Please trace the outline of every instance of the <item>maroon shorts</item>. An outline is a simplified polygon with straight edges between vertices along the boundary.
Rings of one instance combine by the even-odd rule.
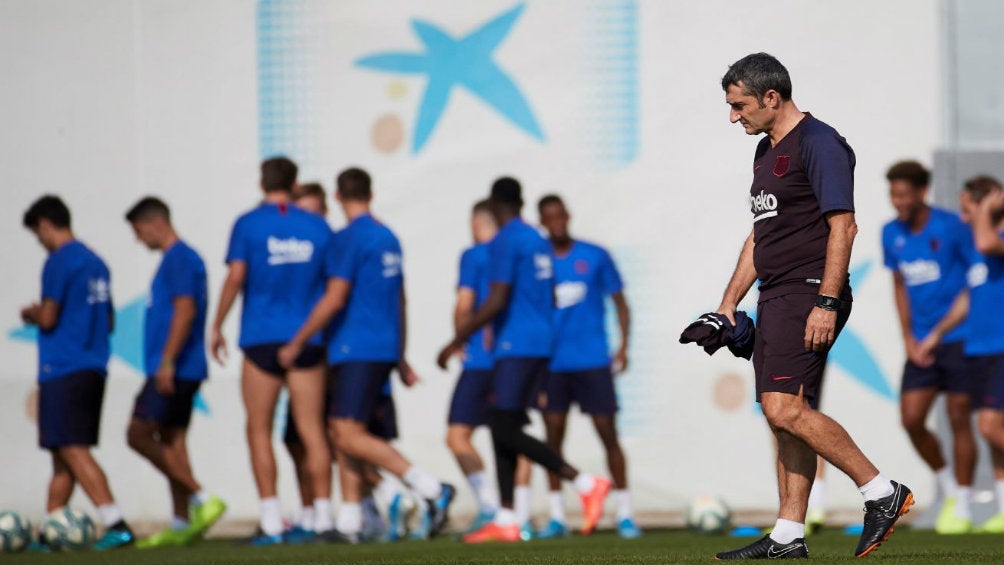
[[[755,346],[752,361],[755,369],[757,402],[763,392],[779,392],[798,395],[800,390],[807,401],[814,406],[818,405],[818,401],[827,359],[828,351],[819,353],[805,350],[804,338],[807,319],[815,304],[817,294],[806,293],[801,294],[792,293],[777,296],[758,304]],[[849,300],[837,314],[836,331],[837,337],[849,318],[851,307]]]

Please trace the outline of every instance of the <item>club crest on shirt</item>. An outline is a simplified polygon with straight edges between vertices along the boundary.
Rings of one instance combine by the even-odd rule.
[[[589,269],[589,265],[587,261],[583,259],[579,259],[574,262],[574,269],[576,273],[580,275],[584,275],[588,273]]]
[[[790,156],[786,155],[781,155],[776,158],[776,161],[773,170],[773,174],[778,177],[781,177],[788,172],[790,163]]]
[[[937,251],[941,248],[941,244],[940,240],[936,238],[932,238],[930,241],[930,247],[932,251]]]

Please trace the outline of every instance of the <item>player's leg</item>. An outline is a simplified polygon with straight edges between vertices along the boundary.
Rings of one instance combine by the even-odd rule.
[[[974,475],[977,449],[971,423],[972,409],[969,391],[958,393],[950,393],[946,395],[946,405],[952,436],[954,476],[957,485],[951,519],[942,521],[936,529],[941,533],[966,533],[972,530],[972,513],[971,509],[972,485]]]
[[[246,424],[245,429],[252,469],[260,502],[260,536],[253,537],[250,543],[263,545],[281,542],[281,534],[283,529],[281,507],[277,494],[276,485],[277,474],[271,435],[276,403],[284,383],[279,375],[266,372],[250,359],[246,351],[241,374],[241,390],[246,412]]]
[[[49,483],[47,495],[46,512],[48,513],[65,506],[69,503],[71,497],[75,486],[75,480],[70,469],[58,454],[58,451],[51,451],[53,473]]]
[[[826,505],[826,486],[825,471],[827,464],[825,460],[817,455],[816,474],[812,485],[809,494],[806,517],[806,534],[814,533],[823,527],[825,523]]]
[[[562,403],[559,396],[552,396],[553,386],[549,383],[547,387],[547,405],[543,414],[546,436],[546,444],[560,456],[563,456],[563,444],[566,433],[568,403]],[[548,502],[549,510],[549,520],[544,529],[538,532],[538,536],[545,539],[564,536],[568,535],[567,520],[562,489],[562,479],[558,474],[548,472],[549,490]],[[560,377],[552,374],[547,377],[549,381]]]
[[[974,403],[978,408],[978,431],[989,445],[995,477],[998,512],[980,527],[980,531],[990,533],[1004,533],[1004,356],[996,356],[990,369],[983,373],[979,381],[974,384]]]
[[[299,511],[294,520],[294,525],[284,533],[284,540],[288,543],[298,543],[309,540],[313,536],[314,526],[314,513],[313,502],[315,498],[311,489],[311,481],[306,462],[306,451],[296,431],[295,423],[292,416],[292,406],[288,406],[283,442],[286,449],[289,454],[294,466],[301,506]],[[325,440],[327,441],[327,433],[325,429]]]
[[[331,458],[330,447],[326,437],[323,417],[325,408],[325,366],[319,363],[312,367],[291,369],[287,375],[290,403],[295,425],[305,451],[305,466],[310,479],[310,489],[313,496],[314,520],[314,531],[320,533],[334,528],[331,500]]]
[[[514,481],[514,492],[513,509],[517,522],[520,526],[520,538],[524,541],[531,541],[536,535],[531,518],[532,514],[532,492],[531,488],[532,472],[532,462],[524,456],[518,456]]]
[[[498,496],[486,474],[482,458],[473,445],[472,440],[474,428],[488,423],[488,397],[491,391],[491,371],[465,370],[458,379],[450,404],[446,442],[477,499],[480,513],[471,526],[470,531],[477,529],[492,519],[499,506]]]

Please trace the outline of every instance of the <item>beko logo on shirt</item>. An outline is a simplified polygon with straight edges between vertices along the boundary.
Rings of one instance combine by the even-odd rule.
[[[401,274],[402,266],[402,256],[400,253],[390,252],[384,252],[382,255],[382,261],[383,269],[382,273],[384,278],[391,278]]]
[[[967,273],[967,280],[969,288],[975,288],[981,286],[987,282],[988,278],[988,266],[984,263],[978,263],[971,266]]]
[[[752,211],[755,215],[753,219],[753,222],[768,218],[778,216],[778,199],[772,194],[765,193],[762,189],[759,195],[754,196],[750,195],[750,202]]]
[[[912,261],[900,261],[898,266],[904,280],[904,283],[908,286],[915,286],[937,281],[941,278],[940,266],[936,261],[927,259],[919,259]]]
[[[534,254],[534,262],[536,273],[535,275],[537,280],[545,280],[553,277],[553,271],[551,257],[546,254]]]
[[[292,237],[285,239],[269,236],[267,240],[267,245],[269,254],[268,265],[277,265],[301,263],[309,262],[313,256],[314,246],[312,242],[308,240],[302,240]]]
[[[579,281],[569,281],[560,283],[555,288],[555,299],[557,308],[562,309],[570,307],[580,303],[585,299],[588,289],[586,283]]]
[[[88,279],[88,293],[87,304],[97,304],[108,303],[110,300],[110,285],[106,278]]]

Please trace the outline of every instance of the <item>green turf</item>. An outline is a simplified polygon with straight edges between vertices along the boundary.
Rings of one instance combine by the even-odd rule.
[[[679,531],[650,532],[638,540],[621,540],[614,533],[602,532],[589,537],[534,541],[527,543],[471,546],[445,539],[428,542],[410,542],[351,546],[327,545],[280,546],[263,548],[239,547],[228,541],[209,541],[193,547],[150,550],[123,549],[105,553],[87,552],[60,554],[25,554],[0,556],[1,564],[72,564],[76,565],[153,564],[283,565],[356,564],[452,564],[457,563],[512,564],[666,564],[711,563],[715,552],[744,545],[753,539],[718,536],[705,536]],[[1004,564],[1004,536],[983,535],[939,536],[929,532],[916,532],[903,529],[866,560],[876,563],[900,563],[916,565],[955,563],[960,564]],[[836,532],[824,532],[810,538],[808,542],[812,563],[852,563],[856,538]]]

